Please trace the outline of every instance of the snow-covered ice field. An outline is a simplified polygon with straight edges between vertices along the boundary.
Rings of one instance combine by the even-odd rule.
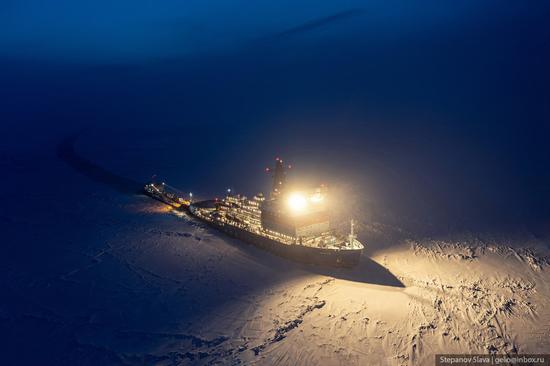
[[[382,222],[364,221],[360,238],[369,246],[361,264],[353,270],[316,268],[287,261],[219,234],[185,216],[172,214],[166,206],[147,197],[117,189],[117,179],[85,164],[79,170],[53,149],[42,154],[2,155],[2,166],[4,187],[17,187],[17,191],[3,189],[1,222],[3,241],[0,272],[2,299],[0,306],[3,357],[11,361],[7,364],[138,365],[234,364],[283,365],[431,365],[435,353],[541,353],[550,350],[550,253],[547,242],[528,232],[500,235],[473,231],[427,238]],[[32,169],[41,182],[20,178],[19,171]],[[93,163],[78,151],[87,149],[77,141],[74,155]]]

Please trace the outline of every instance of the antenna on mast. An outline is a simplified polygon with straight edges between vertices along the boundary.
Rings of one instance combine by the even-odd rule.
[[[350,224],[350,228],[349,241],[352,245],[356,238],[355,231],[355,220],[353,219],[351,219]]]

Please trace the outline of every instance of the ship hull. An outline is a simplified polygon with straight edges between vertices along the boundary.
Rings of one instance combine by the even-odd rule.
[[[203,216],[195,214],[194,205],[180,204],[172,200],[163,194],[144,189],[144,193],[153,198],[171,206],[180,211],[185,211],[195,218],[211,227],[223,232],[229,236],[245,242],[270,252],[274,254],[291,260],[308,264],[335,267],[352,267],[358,264],[362,253],[362,249],[341,249],[319,248],[302,245],[292,244],[287,244],[258,234],[239,227],[205,219]],[[196,204],[202,205],[214,202],[212,201],[203,201]]]
[[[196,218],[210,226],[223,232],[229,236],[268,251],[274,254],[291,260],[308,264],[336,267],[352,267],[358,264],[362,253],[362,249],[347,249],[343,250],[333,249],[316,248],[300,245],[282,243],[276,240],[268,238],[235,226],[220,224],[216,222],[205,220],[199,216],[193,215]]]

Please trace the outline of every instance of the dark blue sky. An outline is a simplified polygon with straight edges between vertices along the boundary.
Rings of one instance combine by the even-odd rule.
[[[260,171],[277,154],[293,162],[302,180],[325,181],[363,193],[374,212],[391,211],[399,217],[430,215],[429,222],[484,220],[508,223],[547,225],[550,181],[548,136],[550,115],[550,49],[550,7],[541,2],[502,1],[422,2],[361,2],[285,1],[273,2],[133,1],[4,1],[0,7],[0,101],[2,105],[2,152],[37,153],[55,150],[55,143],[71,133],[82,131],[79,149],[118,173],[141,181],[156,172],[178,185],[213,194],[230,184],[247,193],[267,184]]]
[[[312,33],[307,37],[320,38],[356,35],[363,38],[378,39],[412,37],[424,33],[457,31],[465,27],[476,27],[475,23],[486,23],[506,21],[542,14],[529,14],[534,10],[520,3],[466,1],[458,3],[428,1],[414,5],[404,1],[389,5],[385,2],[344,1],[340,2],[316,1],[282,1],[278,2],[222,1],[203,2],[199,1],[134,1],[124,0],[115,2],[102,0],[91,2],[56,1],[52,2],[32,0],[28,1],[7,1],[2,4],[3,52],[10,56],[54,61],[109,62],[134,62],[165,57],[186,56],[210,52],[233,50],[238,46],[246,46],[247,42],[291,29],[316,20],[353,9],[362,12],[362,16],[349,19],[338,26],[329,22],[320,25],[332,28]]]

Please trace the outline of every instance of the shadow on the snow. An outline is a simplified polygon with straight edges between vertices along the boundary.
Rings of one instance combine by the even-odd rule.
[[[364,255],[363,255],[359,264],[352,268],[329,268],[313,266],[305,268],[309,271],[319,274],[350,281],[366,283],[378,285],[397,287],[405,287],[403,283],[386,268]]]
[[[126,194],[136,194],[141,192],[141,185],[140,183],[118,175],[109,171],[89,160],[79,155],[75,150],[74,146],[79,134],[74,134],[65,138],[57,145],[56,152],[58,157],[77,171],[94,181],[100,183],[107,185],[120,192]]]
[[[302,263],[278,256],[267,251],[233,238],[227,235],[204,226],[205,230],[210,230],[223,237],[225,242],[239,249],[244,254],[248,255],[255,261],[265,266],[278,268],[282,271],[289,271],[295,269],[299,269],[309,273],[327,276],[339,279],[370,284],[403,288],[406,286],[387,269],[364,254],[362,256],[359,264],[352,268],[334,267],[329,267]]]

